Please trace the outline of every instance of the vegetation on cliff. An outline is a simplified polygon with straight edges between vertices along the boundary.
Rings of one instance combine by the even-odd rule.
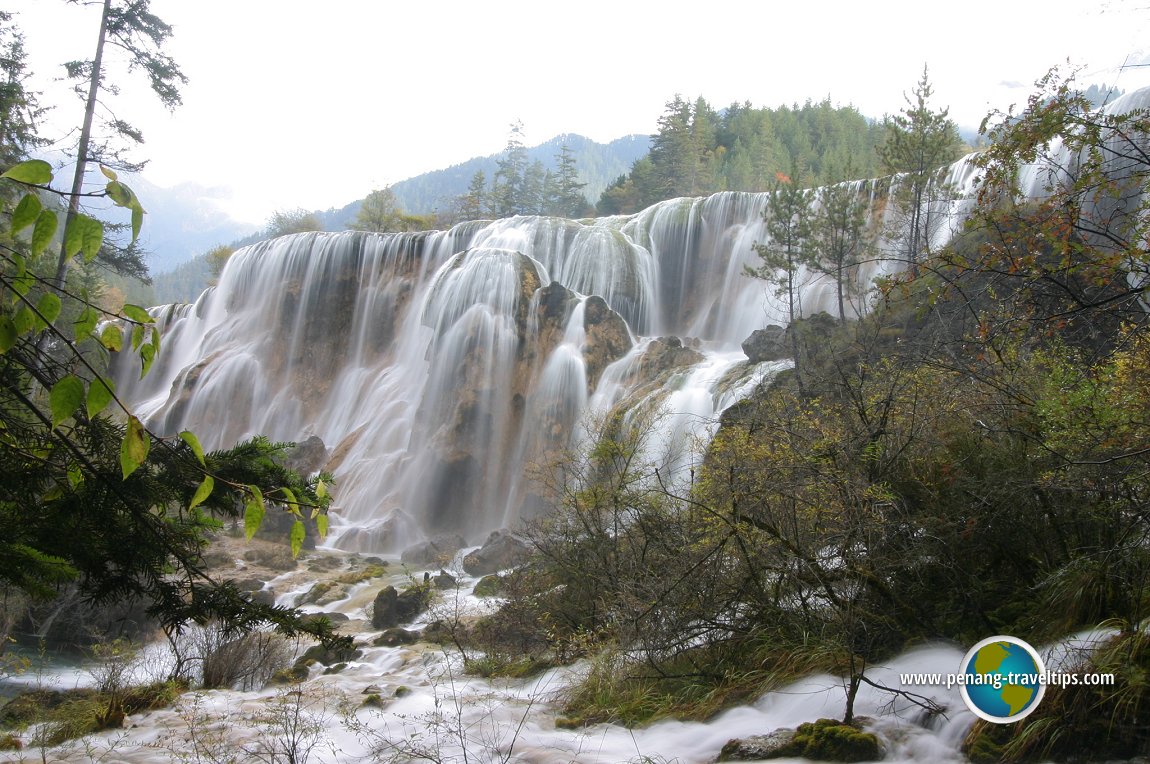
[[[529,529],[537,559],[508,590],[520,645],[557,654],[598,653],[587,681],[570,693],[569,715],[581,722],[612,719],[634,723],[667,713],[704,713],[816,666],[841,674],[849,692],[844,718],[869,666],[918,641],[944,639],[970,644],[989,634],[1007,633],[1040,643],[1104,623],[1117,631],[1116,642],[1093,660],[1112,666],[1119,652],[1138,666],[1150,586],[1147,462],[1150,455],[1146,378],[1150,357],[1144,297],[1150,278],[1144,192],[1150,167],[1150,115],[1098,113],[1058,74],[1049,75],[1021,113],[996,115],[987,131],[994,144],[977,159],[983,178],[977,206],[964,231],[942,251],[916,253],[917,267],[881,284],[871,314],[846,324],[824,315],[796,321],[791,328],[803,377],[788,372],[727,411],[703,461],[685,484],[672,484],[647,445],[643,423],[614,417],[604,424],[590,452],[569,455],[549,495],[557,512]],[[1103,749],[1122,756],[1148,753],[1148,737],[1125,721],[1145,693],[1139,671],[1117,670],[1120,686],[1090,701],[1066,692],[1058,707],[1114,707],[1108,722],[1096,720],[1074,733],[1053,734],[1055,713],[996,730],[992,740],[1034,757]],[[1022,165],[1039,162],[1052,169],[1037,198],[1020,184]],[[535,642],[524,637],[524,624],[534,624]]]

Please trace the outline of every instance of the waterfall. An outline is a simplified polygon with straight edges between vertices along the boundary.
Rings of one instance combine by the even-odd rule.
[[[152,371],[140,381],[130,358],[118,358],[117,388],[152,429],[166,435],[191,428],[208,448],[220,448],[260,433],[280,442],[319,438],[328,450],[327,468],[336,475],[331,544],[350,550],[394,553],[434,532],[459,532],[474,542],[534,511],[528,471],[533,461],[571,443],[584,419],[616,406],[632,413],[657,411],[660,438],[680,445],[674,466],[685,470],[693,457],[684,448],[713,432],[718,413],[787,363],[752,364],[739,348],[750,332],[769,324],[786,324],[785,300],[767,282],[745,276],[745,266],[759,263],[752,245],[768,239],[762,216],[770,194],[725,192],[708,197],[667,200],[633,215],[580,221],[530,216],[461,224],[447,231],[393,234],[303,233],[265,241],[235,252],[218,279],[194,304],[153,309],[165,347]],[[823,275],[799,273],[803,312],[835,311],[835,284]],[[857,268],[854,308],[862,311],[872,279],[894,266],[876,261]],[[877,181],[853,181],[849,189],[869,205],[876,231],[884,226]],[[958,225],[969,203],[969,193],[946,203],[943,238]],[[968,191],[972,169],[964,159],[939,176]]]

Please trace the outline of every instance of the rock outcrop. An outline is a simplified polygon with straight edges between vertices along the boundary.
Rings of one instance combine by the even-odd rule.
[[[508,531],[498,530],[491,533],[481,548],[465,556],[463,562],[463,568],[469,575],[483,576],[526,563],[530,556],[530,548],[521,540]]]

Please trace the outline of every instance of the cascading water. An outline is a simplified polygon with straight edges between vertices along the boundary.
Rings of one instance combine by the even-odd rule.
[[[786,324],[783,301],[766,282],[745,276],[745,266],[758,263],[752,245],[768,238],[762,218],[769,194],[723,193],[704,198],[667,200],[633,216],[580,221],[531,216],[459,225],[449,231],[416,234],[308,233],[274,239],[240,250],[228,261],[217,286],[206,291],[195,304],[156,310],[165,340],[159,363],[142,381],[125,368],[117,386],[150,426],[164,434],[192,428],[207,447],[222,447],[256,434],[294,442],[317,436],[328,449],[327,467],[338,478],[331,543],[352,551],[395,552],[433,532],[456,531],[475,541],[490,530],[511,525],[533,509],[525,473],[529,462],[569,443],[581,420],[608,407],[664,412],[656,421],[663,440],[682,444],[711,431],[718,413],[781,364],[751,364],[739,349],[740,341],[767,324]],[[834,309],[834,288],[824,276],[800,273],[803,312]],[[860,294],[887,264],[869,263],[854,275]],[[849,188],[875,208],[875,183],[858,181]],[[969,166],[962,161],[949,170],[951,183],[969,182]],[[947,216],[962,215],[962,204],[948,205]]]
[[[435,530],[456,530],[476,539],[486,530],[510,525],[532,508],[524,465],[579,436],[580,422],[612,407],[631,420],[655,409],[660,446],[709,436],[717,414],[789,361],[750,363],[738,344],[756,328],[786,322],[783,304],[766,283],[743,276],[744,265],[756,263],[751,244],[767,239],[761,216],[768,194],[727,193],[660,203],[635,215],[580,221],[526,217],[462,224],[449,231],[413,234],[300,234],[254,245],[233,255],[219,282],[193,305],[154,309],[165,347],[152,371],[141,381],[125,358],[117,389],[157,431],[173,433],[188,426],[211,448],[260,432],[278,440],[322,439],[339,482],[333,544],[348,550],[393,551]],[[329,698],[329,708],[315,716],[332,749],[323,761],[361,761],[380,754],[370,746],[385,741],[387,758],[421,746],[440,760],[615,762],[637,760],[713,761],[725,741],[842,713],[845,694],[841,678],[815,675],[704,722],[663,721],[637,730],[606,724],[571,732],[558,727],[549,704],[554,690],[570,681],[559,668],[532,680],[498,685],[456,674],[451,658],[362,643],[363,654],[338,673],[316,677],[287,691],[209,692],[198,699],[199,721],[170,708],[132,722],[127,745],[108,732],[90,750],[145,764],[189,755],[187,729],[196,724],[231,757],[253,745],[268,708],[291,699]],[[881,737],[890,762],[965,761],[958,748],[974,720],[954,689],[926,691],[948,714],[925,724],[916,709],[866,685],[856,699],[856,713],[881,717],[867,725]],[[930,202],[928,236],[935,247],[954,234],[972,203],[974,167],[967,158],[939,173],[935,180],[955,191]],[[867,672],[879,685],[900,686],[902,674],[958,670],[962,650],[952,645],[921,646]],[[892,209],[880,200],[897,178],[851,183],[851,191],[870,204],[873,229],[887,234],[879,250],[898,253]],[[397,573],[385,582],[357,585],[323,608],[363,624],[371,594],[380,583],[403,584]],[[835,308],[834,284],[804,272],[800,276],[803,313]],[[305,569],[268,581],[291,606],[316,583]],[[859,267],[853,277],[861,291],[898,264],[876,260]],[[1058,179],[1037,166],[1022,174],[1032,194]],[[375,717],[360,704],[365,692],[385,706]],[[679,450],[669,467],[686,471],[691,457]],[[1045,652],[1048,668],[1067,650],[1053,645]],[[466,589],[459,589],[465,607],[484,607]],[[359,709],[335,722],[334,705]],[[1150,91],[1143,91],[1125,106],[1146,106]],[[349,726],[368,717],[370,728]]]

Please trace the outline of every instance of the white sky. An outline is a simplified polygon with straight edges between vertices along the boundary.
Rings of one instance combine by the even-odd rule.
[[[233,218],[260,224],[276,209],[339,207],[377,187],[503,149],[511,121],[522,120],[529,146],[570,131],[604,142],[629,133],[652,133],[665,104],[678,92],[691,99],[701,95],[717,109],[736,101],[767,107],[829,97],[875,118],[898,110],[927,62],[939,106],[948,106],[959,125],[975,127],[990,108],[1024,101],[1037,77],[1068,59],[1085,67],[1080,83],[1107,81],[1129,91],[1150,83],[1150,68],[1115,70],[1125,62],[1148,61],[1150,1],[968,0],[956,3],[805,0],[783,4],[769,0],[677,3],[627,0],[548,3],[521,0],[388,2],[371,0],[152,0],[152,10],[176,29],[167,49],[188,77],[183,106],[170,114],[158,106],[141,75],[110,75],[124,90],[116,102],[121,116],[141,128],[147,141],[135,156],[151,160],[145,176],[164,187],[185,181],[226,189],[223,207]],[[63,61],[92,56],[99,9],[73,6],[59,0],[6,0],[4,8],[16,12],[45,103],[57,104],[46,133],[80,122],[81,104],[58,79]]]

